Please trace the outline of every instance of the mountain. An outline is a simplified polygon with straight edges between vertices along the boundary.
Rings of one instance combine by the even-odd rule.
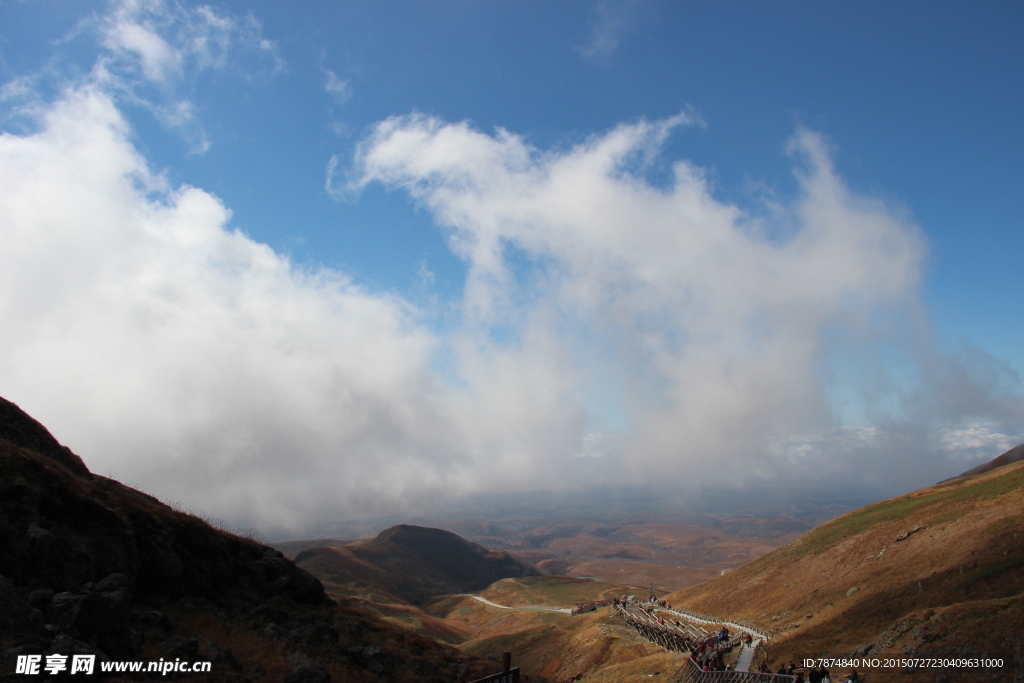
[[[331,600],[318,580],[271,548],[215,528],[199,517],[174,510],[153,497],[90,472],[83,461],[13,403],[0,400],[0,681],[25,680],[13,673],[18,655],[93,654],[100,660],[208,660],[213,670],[201,678],[212,681],[268,680],[289,683],[323,683],[327,681],[426,680],[453,681],[462,662],[469,662],[473,675],[488,673],[491,667],[448,646],[397,627],[361,609],[357,601]]]
[[[322,546],[305,549],[295,557],[296,564],[320,578],[330,591],[348,595],[356,595],[376,602],[422,604],[439,595],[478,591],[503,578],[541,575],[540,571],[506,552],[489,550],[478,544],[470,542],[451,532],[432,528],[401,524],[383,531],[374,538],[346,542],[336,547]]]
[[[1013,672],[1024,671],[1024,462],[1016,462],[982,473],[960,478],[859,509],[819,526],[790,543],[716,579],[670,595],[667,601],[710,615],[745,620],[774,633],[768,652],[771,661],[798,659],[807,656],[878,656],[885,653],[923,657],[1002,657],[1004,668],[985,672],[986,680],[1011,680]],[[983,672],[921,670],[909,675],[899,674],[902,681],[968,680]],[[888,680],[883,672],[872,678]]]
[[[988,462],[971,469],[955,477],[944,480],[939,484],[957,479],[987,472],[1003,466],[1024,460],[1024,444],[1020,444]]]
[[[274,548],[282,552],[285,557],[294,561],[295,557],[304,550],[320,547],[342,547],[348,542],[334,539],[325,538],[323,539],[313,539],[294,541],[288,541],[276,542],[270,543]]]

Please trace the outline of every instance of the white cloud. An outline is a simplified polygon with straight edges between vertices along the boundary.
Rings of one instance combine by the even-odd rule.
[[[336,271],[306,272],[229,226],[230,212],[217,198],[192,186],[169,187],[130,144],[131,133],[111,96],[93,84],[70,90],[46,111],[34,134],[0,136],[0,219],[5,247],[0,256],[0,391],[43,421],[94,469],[226,519],[247,517],[268,528],[279,528],[340,509],[393,509],[493,487],[526,486],[559,471],[559,453],[572,453],[578,409],[562,402],[557,386],[548,391],[551,354],[531,358],[504,348],[465,354],[480,381],[454,389],[432,370],[441,341],[421,324],[418,310],[392,294],[367,292]]]
[[[994,455],[998,455],[1024,442],[1024,433],[1007,434],[1000,430],[1002,426],[991,422],[972,422],[959,427],[946,427],[939,430],[936,436],[937,446],[950,454],[950,459],[957,462],[966,462],[972,465],[991,460]]]
[[[584,486],[602,482],[825,475],[862,476],[857,463],[874,463],[877,477],[894,471],[881,446],[910,444],[910,437],[836,433],[820,369],[833,341],[892,332],[879,312],[914,307],[924,249],[917,228],[883,205],[850,192],[835,174],[819,137],[804,131],[793,142],[803,190],[783,218],[797,227],[783,240],[739,209],[714,199],[696,167],[677,162],[673,186],[654,188],[641,176],[661,141],[686,118],[624,125],[566,151],[539,151],[505,130],[492,135],[416,115],[382,122],[359,149],[349,192],[375,181],[404,189],[436,217],[468,271],[460,319],[438,334],[414,306],[392,294],[366,291],[335,270],[308,272],[230,227],[230,212],[217,198],[195,187],[172,187],[142,159],[112,96],[92,82],[69,90],[43,111],[34,134],[0,136],[0,326],[0,392],[42,420],[95,469],[226,519],[248,518],[267,528],[280,528],[342,510],[402,510],[470,493]],[[950,423],[987,396],[989,413],[1013,395],[992,393],[993,383],[963,381],[978,374],[976,361],[942,381],[977,392],[966,404],[905,403]],[[815,434],[809,445],[772,446],[793,433]]]
[[[175,50],[152,29],[126,17],[123,7],[118,17],[109,28],[104,42],[105,46],[117,52],[128,52],[138,59],[146,79],[163,83],[168,83],[179,75],[181,66],[182,56],[180,52]]]
[[[669,131],[687,118],[624,125],[564,152],[537,151],[505,130],[489,136],[464,125],[412,114],[381,122],[359,151],[348,193],[372,182],[403,188],[447,229],[451,247],[468,265],[463,311],[470,328],[499,329],[523,357],[547,357],[552,368],[549,382],[578,387],[602,376],[599,393],[618,395],[629,426],[619,449],[625,467],[641,480],[653,473],[728,478],[776,474],[796,464],[771,446],[772,440],[811,429],[853,446],[834,449],[850,457],[832,457],[827,448],[814,450],[817,475],[856,470],[870,459],[891,475],[920,476],[936,451],[921,432],[918,444],[908,451],[906,433],[983,415],[1021,420],[1019,388],[1000,366],[939,355],[928,342],[918,299],[926,247],[921,233],[904,212],[851,191],[837,175],[821,136],[802,129],[790,143],[802,192],[787,206],[774,206],[765,220],[714,198],[699,168],[678,161],[672,186],[662,190],[643,180],[644,167]],[[899,370],[919,373],[915,386],[887,386],[881,394],[854,378],[884,435],[851,440],[836,424],[848,406],[833,405],[829,361],[838,351],[851,350],[882,376],[892,375],[888,355],[903,354]],[[881,451],[896,445],[905,457],[881,463]],[[527,256],[533,268],[512,265],[510,249]],[[877,411],[879,398],[895,401],[892,412]]]
[[[903,213],[845,187],[820,136],[801,130],[791,143],[801,190],[795,199],[754,214],[716,198],[696,165],[677,161],[668,188],[644,180],[666,137],[693,117],[624,124],[569,149],[537,150],[509,131],[484,134],[467,125],[415,115],[383,120],[361,143],[352,165],[334,156],[328,164],[325,190],[342,199],[375,182],[403,190],[432,214],[468,273],[458,316],[442,301],[443,325],[395,294],[369,291],[333,269],[309,272],[231,227],[229,207],[201,188],[171,186],[139,153],[118,104],[139,99],[142,84],[173,90],[201,69],[227,68],[237,42],[273,52],[251,22],[173,5],[123,2],[104,28],[108,52],[91,75],[48,104],[37,97],[21,114],[36,117],[32,133],[0,135],[0,393],[38,417],[95,469],[226,519],[248,518],[268,529],[302,523],[337,510],[396,511],[467,494],[607,483],[787,477],[891,480],[928,467],[935,451],[953,460],[1022,430],[1018,381],[980,351],[943,357],[915,324],[925,244],[919,230]],[[893,405],[859,429],[840,428],[830,363],[837,350],[865,360],[864,405]],[[187,129],[199,119],[190,99],[174,92],[150,103],[172,125]],[[893,382],[883,350],[896,348],[913,379]],[[34,99],[31,79],[7,86],[1,96],[13,102]],[[423,287],[434,277],[423,262],[417,274]]]
[[[302,272],[266,247],[227,227],[230,213],[215,197],[193,187],[166,188],[127,141],[128,129],[108,96],[92,87],[73,91],[52,108],[37,135],[0,137],[0,215],[5,247],[0,254],[0,315],[4,329],[0,381],[3,392],[42,418],[97,471],[109,471],[167,495],[224,514],[247,513],[265,522],[288,520],[300,509],[347,497],[401,496],[409,488],[445,486],[459,472],[457,456],[441,447],[447,416],[427,367],[435,340],[417,325],[413,311],[399,299],[367,293],[334,271]]]

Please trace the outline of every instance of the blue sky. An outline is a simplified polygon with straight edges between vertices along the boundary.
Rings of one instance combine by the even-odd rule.
[[[534,489],[562,482],[644,481],[653,470],[686,479],[712,454],[748,464],[752,483],[808,470],[835,483],[872,469],[862,486],[919,486],[960,471],[1024,439],[1020,253],[1024,252],[1023,10],[1019,3],[910,3],[434,2],[221,3],[121,2],[105,3],[0,2],[0,90],[8,188],[2,190],[8,263],[1,313],[9,330],[0,393],[31,411],[98,469],[231,517],[263,519],[254,500],[275,490],[269,517],[302,521],[331,512],[340,490],[353,504],[429,506],[452,491],[475,494],[495,484]],[[214,505],[201,481],[237,479]]]

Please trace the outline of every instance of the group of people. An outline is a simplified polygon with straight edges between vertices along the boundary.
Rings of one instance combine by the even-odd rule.
[[[734,666],[724,664],[723,657],[732,634],[728,626],[722,625],[720,629],[699,639],[684,630],[678,620],[672,624],[656,614],[657,607],[670,608],[664,601],[652,599],[645,602],[623,599],[613,601],[626,623],[648,639],[670,650],[689,653],[692,661],[703,671],[730,671]],[[823,667],[819,669],[798,669],[792,661],[787,665],[781,665],[777,673],[794,677],[796,683],[833,683],[830,673]],[[632,603],[653,619],[641,619],[633,616],[623,607]],[[750,645],[754,639],[749,633],[743,632],[740,637],[744,644]],[[859,683],[860,679],[855,671],[842,683]],[[759,669],[760,673],[773,673],[765,661]]]

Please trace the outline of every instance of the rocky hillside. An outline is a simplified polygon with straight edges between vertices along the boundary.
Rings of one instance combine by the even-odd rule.
[[[448,531],[404,524],[387,529],[374,538],[348,542],[336,547],[317,547],[302,551],[295,558],[296,564],[322,579],[332,592],[363,597],[377,602],[421,604],[438,595],[478,591],[503,578],[540,575],[540,570],[502,551],[489,550]]]
[[[349,604],[331,600],[318,580],[273,549],[214,528],[196,516],[180,513],[150,496],[90,472],[80,458],[57,442],[45,429],[10,402],[0,401],[0,680],[30,680],[13,674],[18,654],[96,654],[99,660],[211,660],[214,672],[202,680],[223,681],[259,680],[316,683],[327,681],[452,680],[465,656],[449,647],[392,626]],[[474,659],[471,672],[488,673],[486,664]]]
[[[671,594],[669,602],[712,615],[747,620],[776,634],[769,652],[774,660],[819,655],[878,655],[882,653],[942,657],[1003,657],[1006,667],[1000,672],[986,672],[987,680],[1015,680],[1011,673],[1024,670],[1024,461],[965,478],[960,478],[857,510],[813,529],[796,540],[720,578]],[[907,681],[958,680],[974,680],[979,671],[920,671],[898,678]]]

